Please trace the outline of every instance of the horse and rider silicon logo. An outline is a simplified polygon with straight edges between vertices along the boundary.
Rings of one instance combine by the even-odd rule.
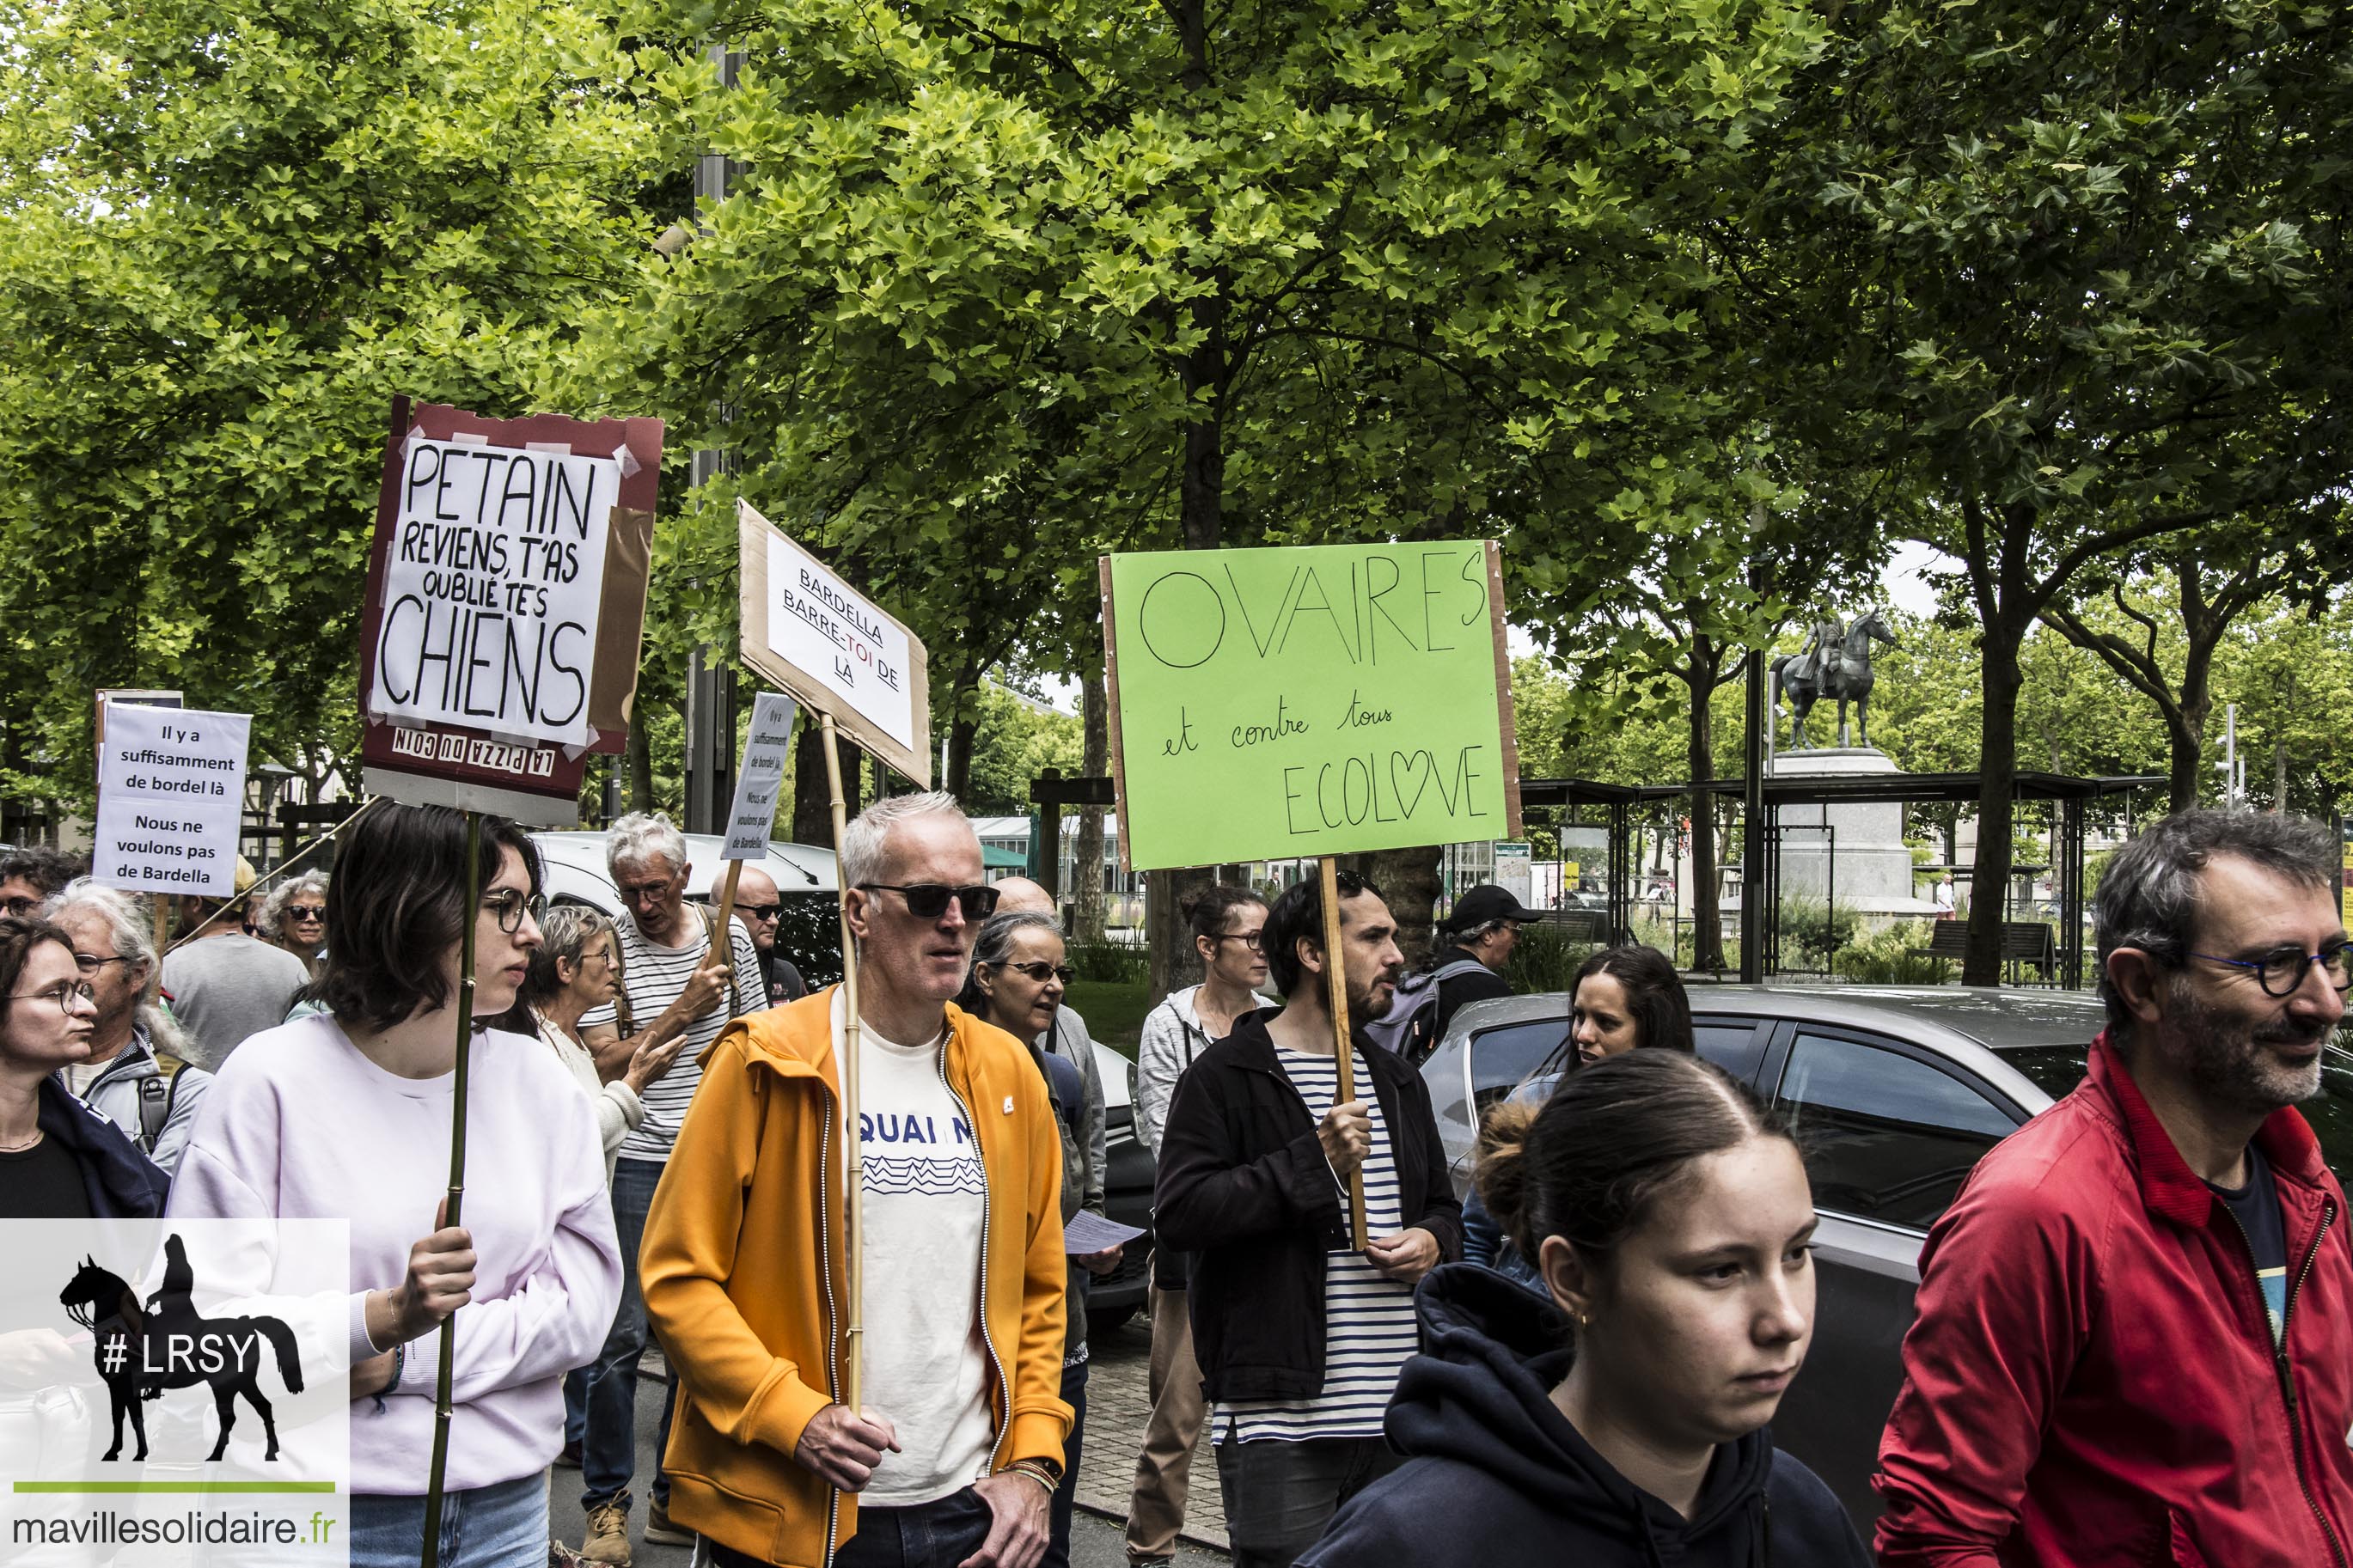
[[[183,1237],[174,1232],[165,1241],[166,1268],[161,1288],[142,1304],[133,1287],[87,1256],[58,1299],[74,1322],[91,1331],[93,1360],[111,1394],[113,1441],[100,1458],[109,1463],[120,1459],[126,1416],[136,1438],[135,1462],[150,1457],[142,1405],[174,1390],[207,1386],[219,1416],[218,1436],[207,1462],[224,1458],[236,1421],[236,1402],[241,1397],[259,1417],[267,1436],[264,1460],[276,1463],[280,1453],[273,1409],[260,1384],[266,1349],[288,1393],[301,1394],[303,1383],[296,1336],[286,1322],[269,1315],[206,1318],[194,1307],[195,1278]]]

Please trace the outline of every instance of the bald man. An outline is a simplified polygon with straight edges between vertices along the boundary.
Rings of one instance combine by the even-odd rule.
[[[1083,1079],[1088,1103],[1100,1107],[1104,1101],[1095,1047],[1082,1016],[1067,1005],[1060,1007],[1048,1042],[1050,1049],[1075,1066]],[[999,892],[998,912],[1023,912],[1041,914],[1059,922],[1060,915],[1053,898],[1043,886],[1031,879],[1018,876],[1001,879],[991,885]],[[1103,1118],[1099,1114],[1092,1119],[1085,1206],[1099,1212],[1107,1180],[1107,1149]]]
[[[734,916],[743,923],[754,946],[770,1005],[780,1005],[806,995],[807,987],[797,968],[776,950],[781,905],[777,886],[766,870],[747,863],[739,875]]]

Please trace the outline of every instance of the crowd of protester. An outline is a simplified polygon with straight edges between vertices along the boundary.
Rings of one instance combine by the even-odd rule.
[[[1317,886],[1208,889],[1182,910],[1203,974],[1151,1011],[1137,1052],[1135,1129],[1156,1160],[1148,1420],[1134,1464],[1125,1549],[1136,1568],[1170,1561],[1205,1430],[1240,1568],[1553,1560],[1578,1565],[2344,1563],[2353,1527],[2353,1255],[2341,1191],[2304,1115],[2350,983],[2336,835],[2290,816],[2190,811],[2144,829],[2106,867],[2094,911],[2106,1023],[2082,1085],[1983,1158],[1928,1237],[1901,1389],[1881,1440],[1874,1546],[1768,1426],[1816,1332],[1813,1199],[1798,1142],[1746,1087],[1694,1054],[1690,1004],[1670,959],[1638,946],[1598,951],[1576,973],[1563,1048],[1482,1118],[1472,1193],[1459,1200],[1419,1063],[1457,1006],[1496,994],[1525,909],[1497,889],[1460,898],[1438,955],[1409,975],[1382,890],[1345,873],[1330,912]],[[165,954],[143,907],[43,849],[0,857],[0,1217],[338,1217],[350,1223],[351,1562],[369,1568],[418,1560],[437,1389],[431,1336],[452,1323],[456,1362],[439,1562],[452,1568],[630,1562],[641,1358],[663,1351],[657,1461],[635,1542],[691,1545],[714,1567],[1022,1568],[1067,1563],[1087,1404],[1086,1292],[1122,1252],[1064,1240],[1105,1201],[1105,1098],[1053,900],[1021,878],[988,883],[978,841],[951,796],[886,797],[849,825],[837,868],[861,985],[808,990],[779,942],[776,886],[745,875],[733,923],[691,898],[687,840],[659,815],[624,817],[607,839],[619,912],[547,907],[532,837],[484,817],[470,868],[465,818],[440,807],[378,806],[347,830],[332,875],[287,879],[263,900],[181,900],[182,942]],[[462,954],[474,956],[465,1223],[445,1223]],[[586,1537],[551,1540],[551,1478],[580,1470]],[[1335,960],[1354,1034],[1345,1077],[1332,1005]],[[858,1124],[840,1115],[854,1056]]]

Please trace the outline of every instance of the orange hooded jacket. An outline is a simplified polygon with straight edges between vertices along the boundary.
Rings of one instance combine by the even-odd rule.
[[[638,1262],[647,1317],[682,1386],[666,1457],[673,1521],[782,1568],[821,1568],[856,1531],[856,1497],[839,1492],[792,1458],[805,1426],[844,1384],[849,1300],[840,1198],[844,1189],[838,1075],[830,1026],[836,986],[731,1023],[714,1044],[649,1210]],[[1059,1396],[1065,1331],[1065,1258],[1060,1205],[1063,1158],[1045,1083],[1013,1037],[949,1005],[945,1074],[973,1128],[987,1176],[981,1298],[996,1438],[992,1472],[1023,1458],[1060,1460],[1073,1413]]]

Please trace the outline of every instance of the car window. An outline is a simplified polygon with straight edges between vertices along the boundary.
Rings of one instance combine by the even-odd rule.
[[[1544,1068],[1567,1039],[1571,1026],[1565,1016],[1553,1016],[1499,1026],[1474,1034],[1468,1047],[1474,1115],[1482,1116],[1490,1106],[1506,1098],[1516,1087]],[[1551,1070],[1558,1070],[1560,1061],[1552,1060]]]
[[[1745,1083],[1753,1080],[1763,1056],[1767,1037],[1751,1019],[1704,1018],[1694,1020],[1694,1030],[1696,1051],[1704,1058],[1722,1068]]]
[[[2000,1058],[2054,1100],[2066,1097],[2079,1084],[2086,1073],[2089,1045],[2023,1046],[2001,1049]]]
[[[1794,1038],[1779,1096],[1806,1151],[1817,1206],[1844,1215],[1925,1230],[1942,1214],[1979,1156],[2016,1127],[2013,1118],[1973,1086],[1923,1060],[1858,1041],[1800,1031]]]

